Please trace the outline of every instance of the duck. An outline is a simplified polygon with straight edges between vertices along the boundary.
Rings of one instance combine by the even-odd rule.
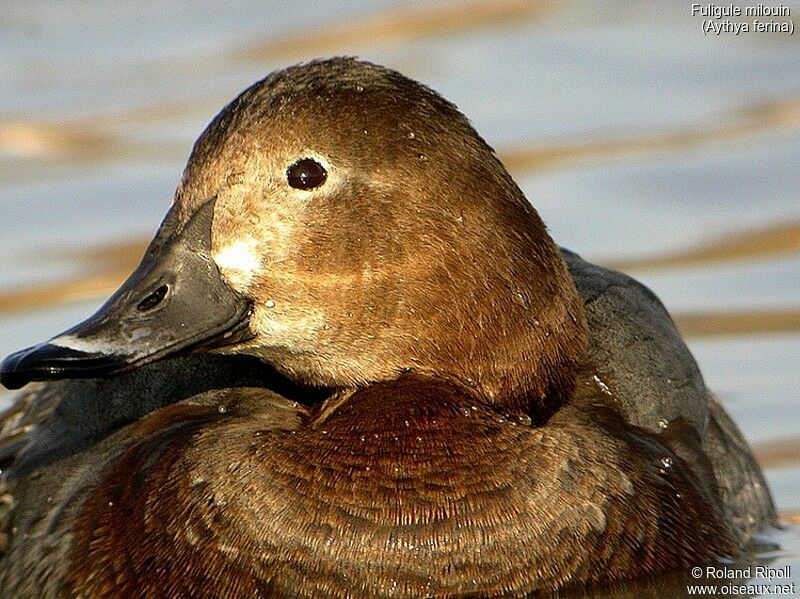
[[[541,219],[490,147],[451,102],[392,69],[342,56],[287,67],[254,84],[221,110],[197,140],[164,220],[135,272],[93,316],[48,341],[8,356],[0,366],[0,384],[26,389],[0,421],[0,587],[8,597],[495,597],[612,587],[733,557],[776,518],[770,493],[745,438],[706,387],[695,362],[658,297],[628,276],[592,264],[555,244]]]

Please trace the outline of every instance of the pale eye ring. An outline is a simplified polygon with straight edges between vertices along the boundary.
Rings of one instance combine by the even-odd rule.
[[[303,190],[309,190],[319,187],[324,184],[327,178],[327,172],[323,166],[313,158],[302,158],[290,165],[287,169],[286,173],[287,181],[292,188]]]

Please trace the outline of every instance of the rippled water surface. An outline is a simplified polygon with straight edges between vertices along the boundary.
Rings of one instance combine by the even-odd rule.
[[[78,3],[5,2],[0,19],[0,298],[0,355],[46,338],[89,314],[128,272],[165,212],[194,138],[223,104],[272,69],[317,56],[352,54],[391,66],[432,86],[459,105],[502,158],[560,243],[597,262],[616,265],[641,279],[659,294],[683,330],[707,380],[755,446],[787,528],[768,536],[756,553],[792,570],[788,581],[800,585],[800,513],[800,47],[800,34],[703,35],[701,17],[691,17],[690,2],[550,2],[483,0],[471,4],[330,0],[311,9],[292,2],[131,3],[88,0]],[[800,4],[784,2],[797,22]],[[680,596],[684,581],[663,592]]]

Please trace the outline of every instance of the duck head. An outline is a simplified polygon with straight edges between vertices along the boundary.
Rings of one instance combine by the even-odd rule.
[[[393,379],[408,370],[459,382],[477,389],[489,402],[511,406],[562,395],[569,388],[587,340],[583,307],[559,252],[540,219],[486,143],[452,104],[427,88],[389,69],[350,59],[332,59],[293,67],[274,73],[245,91],[219,113],[196,142],[169,212],[137,271],[94,316],[50,341],[8,357],[2,364],[2,384],[14,388],[31,380],[104,376],[182,352],[202,350],[256,355],[299,383],[340,388]]]

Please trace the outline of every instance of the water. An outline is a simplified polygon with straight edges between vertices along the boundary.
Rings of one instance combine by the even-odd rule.
[[[78,3],[6,2],[0,20],[0,221],[0,293],[94,273],[88,266],[104,258],[81,253],[113,241],[149,238],[161,220],[194,139],[219,108],[245,87],[279,66],[320,55],[353,54],[393,67],[434,87],[459,105],[512,168],[514,176],[560,243],[598,262],[631,261],[646,256],[667,256],[661,267],[631,271],[656,291],[676,317],[699,312],[761,311],[769,314],[800,309],[800,37],[772,34],[705,36],[688,2],[542,2],[527,16],[502,17],[513,3],[484,2],[482,9],[453,10],[435,29],[430,14],[397,28],[382,26],[381,16],[437,9],[440,3],[334,0],[313,7],[281,2],[135,3],[88,0]],[[800,331],[791,323],[768,332],[750,331],[744,314],[736,335],[724,330],[688,340],[708,382],[756,448],[783,443],[800,447]],[[0,355],[46,338],[88,315],[103,299],[88,293],[80,303],[0,312]],[[712,256],[691,264],[670,263],[669,256],[706,242],[786,225],[795,227],[777,247],[728,260]],[[766,474],[781,513],[800,514],[800,450],[778,462],[765,457]],[[772,560],[770,567],[792,566],[791,579],[800,588],[800,531],[789,525],[755,552]],[[798,2],[785,2],[795,19],[800,18]],[[683,582],[673,582],[672,592],[681,595]]]

